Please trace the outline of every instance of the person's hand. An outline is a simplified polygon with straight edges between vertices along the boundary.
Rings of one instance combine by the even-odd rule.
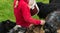
[[[45,20],[41,20],[41,23],[39,24],[44,25],[45,24]]]
[[[35,24],[30,24],[29,27],[30,28]]]

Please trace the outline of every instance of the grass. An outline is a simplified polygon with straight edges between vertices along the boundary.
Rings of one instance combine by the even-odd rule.
[[[0,5],[1,3],[0,8],[0,21],[7,20],[8,19],[14,21],[15,21],[15,19],[13,13],[13,0],[0,0]]]
[[[15,0],[0,0],[0,22],[8,19],[12,21],[15,21],[15,19],[13,11],[13,1]],[[41,0],[37,0],[37,2],[49,3],[48,2],[47,0],[47,2],[44,0],[44,2]],[[34,16],[32,17],[38,19],[39,19],[37,15],[36,15]]]
[[[47,4],[49,3],[49,0],[36,0],[37,2],[41,2]]]

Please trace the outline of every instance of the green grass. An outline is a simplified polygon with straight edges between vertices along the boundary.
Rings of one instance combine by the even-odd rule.
[[[49,4],[49,0],[36,0],[37,2],[41,2],[47,4]]]
[[[15,19],[13,11],[13,1],[15,0],[0,0],[0,21],[3,21],[8,19],[12,21],[15,21]],[[44,2],[41,0],[37,0],[37,2],[38,2],[48,3],[49,2],[44,0]],[[37,15],[36,15],[34,16],[32,17],[38,19],[39,19]]]
[[[7,20],[8,19],[14,21],[15,21],[15,19],[13,13],[13,0],[0,0],[0,21]]]

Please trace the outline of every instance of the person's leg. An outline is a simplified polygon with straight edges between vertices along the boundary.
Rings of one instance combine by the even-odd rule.
[[[20,25],[16,25],[14,28],[9,31],[9,33],[24,33],[26,30],[26,28],[22,28]]]

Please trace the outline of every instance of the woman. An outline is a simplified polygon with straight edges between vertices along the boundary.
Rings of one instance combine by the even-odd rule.
[[[16,27],[28,28],[30,28],[28,27],[32,25],[31,24],[37,25],[41,24],[39,25],[44,25],[45,21],[43,20],[37,20],[32,18],[30,12],[29,0],[15,0],[14,3],[14,14],[16,18],[16,23],[17,25],[13,28],[16,29],[18,28]],[[22,33],[24,33],[23,31]],[[24,31],[25,31],[25,30],[24,29]]]

